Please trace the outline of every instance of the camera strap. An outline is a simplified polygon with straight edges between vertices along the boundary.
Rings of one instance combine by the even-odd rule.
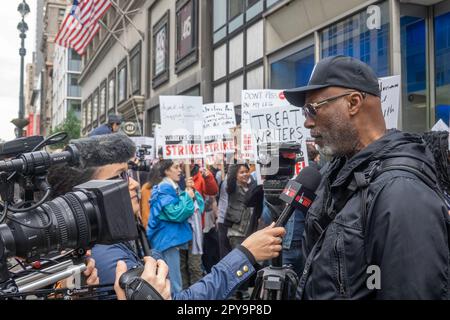
[[[136,277],[129,282],[131,283],[126,284],[125,288],[125,292],[127,300],[164,300],[164,298],[146,281],[139,277]]]

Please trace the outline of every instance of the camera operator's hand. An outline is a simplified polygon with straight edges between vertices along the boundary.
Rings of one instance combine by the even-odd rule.
[[[241,244],[250,251],[253,255],[257,261],[262,261],[267,260],[278,257],[280,252],[282,249],[282,237],[286,234],[286,230],[284,228],[280,227],[275,228],[275,223],[271,223],[273,224],[268,227],[258,231],[254,233],[244,240],[245,241]]]
[[[162,260],[157,261],[151,257],[144,257],[145,267],[143,272],[141,278],[149,283],[155,290],[159,292],[162,297],[166,300],[171,300],[170,280],[167,277],[169,270],[167,264]],[[121,275],[127,271],[127,265],[122,261],[118,261],[116,269],[116,275],[114,287],[118,300],[126,300],[125,291],[120,287],[119,282]]]
[[[86,276],[86,284],[91,286],[95,285],[99,285],[99,281],[98,272],[95,266],[95,260],[92,258],[90,258],[91,254],[91,251],[89,250],[86,255],[88,257],[86,261],[87,267],[83,274]]]

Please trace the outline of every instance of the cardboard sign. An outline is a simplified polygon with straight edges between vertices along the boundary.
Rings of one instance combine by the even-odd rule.
[[[381,95],[382,108],[387,128],[388,129],[398,129],[399,117],[400,102],[401,76],[391,76],[393,77],[380,78],[379,80]]]
[[[284,107],[288,107],[289,103],[284,96],[283,90],[242,90],[242,106],[241,129],[241,157],[245,160],[255,160],[254,150],[251,132],[250,113],[253,110],[258,110],[263,108]]]
[[[203,106],[204,151],[208,164],[218,161],[223,162],[223,155],[229,153],[234,153],[235,147],[234,139],[230,131],[230,129],[236,126],[235,112],[233,103],[219,103],[215,104],[207,104]]]
[[[160,96],[161,124],[163,139],[163,158],[175,160],[180,159],[188,159],[203,158],[204,154],[203,149],[203,101],[202,97],[182,96]]]

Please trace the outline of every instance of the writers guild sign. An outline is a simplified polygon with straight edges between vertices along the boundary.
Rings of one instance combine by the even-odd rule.
[[[123,124],[122,128],[125,133],[130,136],[137,135],[138,133],[138,127],[136,123],[134,122],[127,122]]]

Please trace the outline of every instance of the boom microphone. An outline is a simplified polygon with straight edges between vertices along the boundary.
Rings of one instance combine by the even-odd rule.
[[[80,168],[97,167],[111,164],[128,162],[131,158],[135,156],[136,147],[133,141],[126,135],[122,133],[113,133],[111,134],[101,135],[78,139],[76,140],[71,140],[70,143],[76,146],[80,155]]]
[[[316,169],[311,167],[307,167],[302,170],[295,180],[290,180],[281,194],[279,198],[287,204],[280,215],[276,223],[275,227],[281,227],[285,225],[295,210],[298,209],[305,213],[306,213],[312,204],[316,196],[315,193],[321,181],[321,173]]]

